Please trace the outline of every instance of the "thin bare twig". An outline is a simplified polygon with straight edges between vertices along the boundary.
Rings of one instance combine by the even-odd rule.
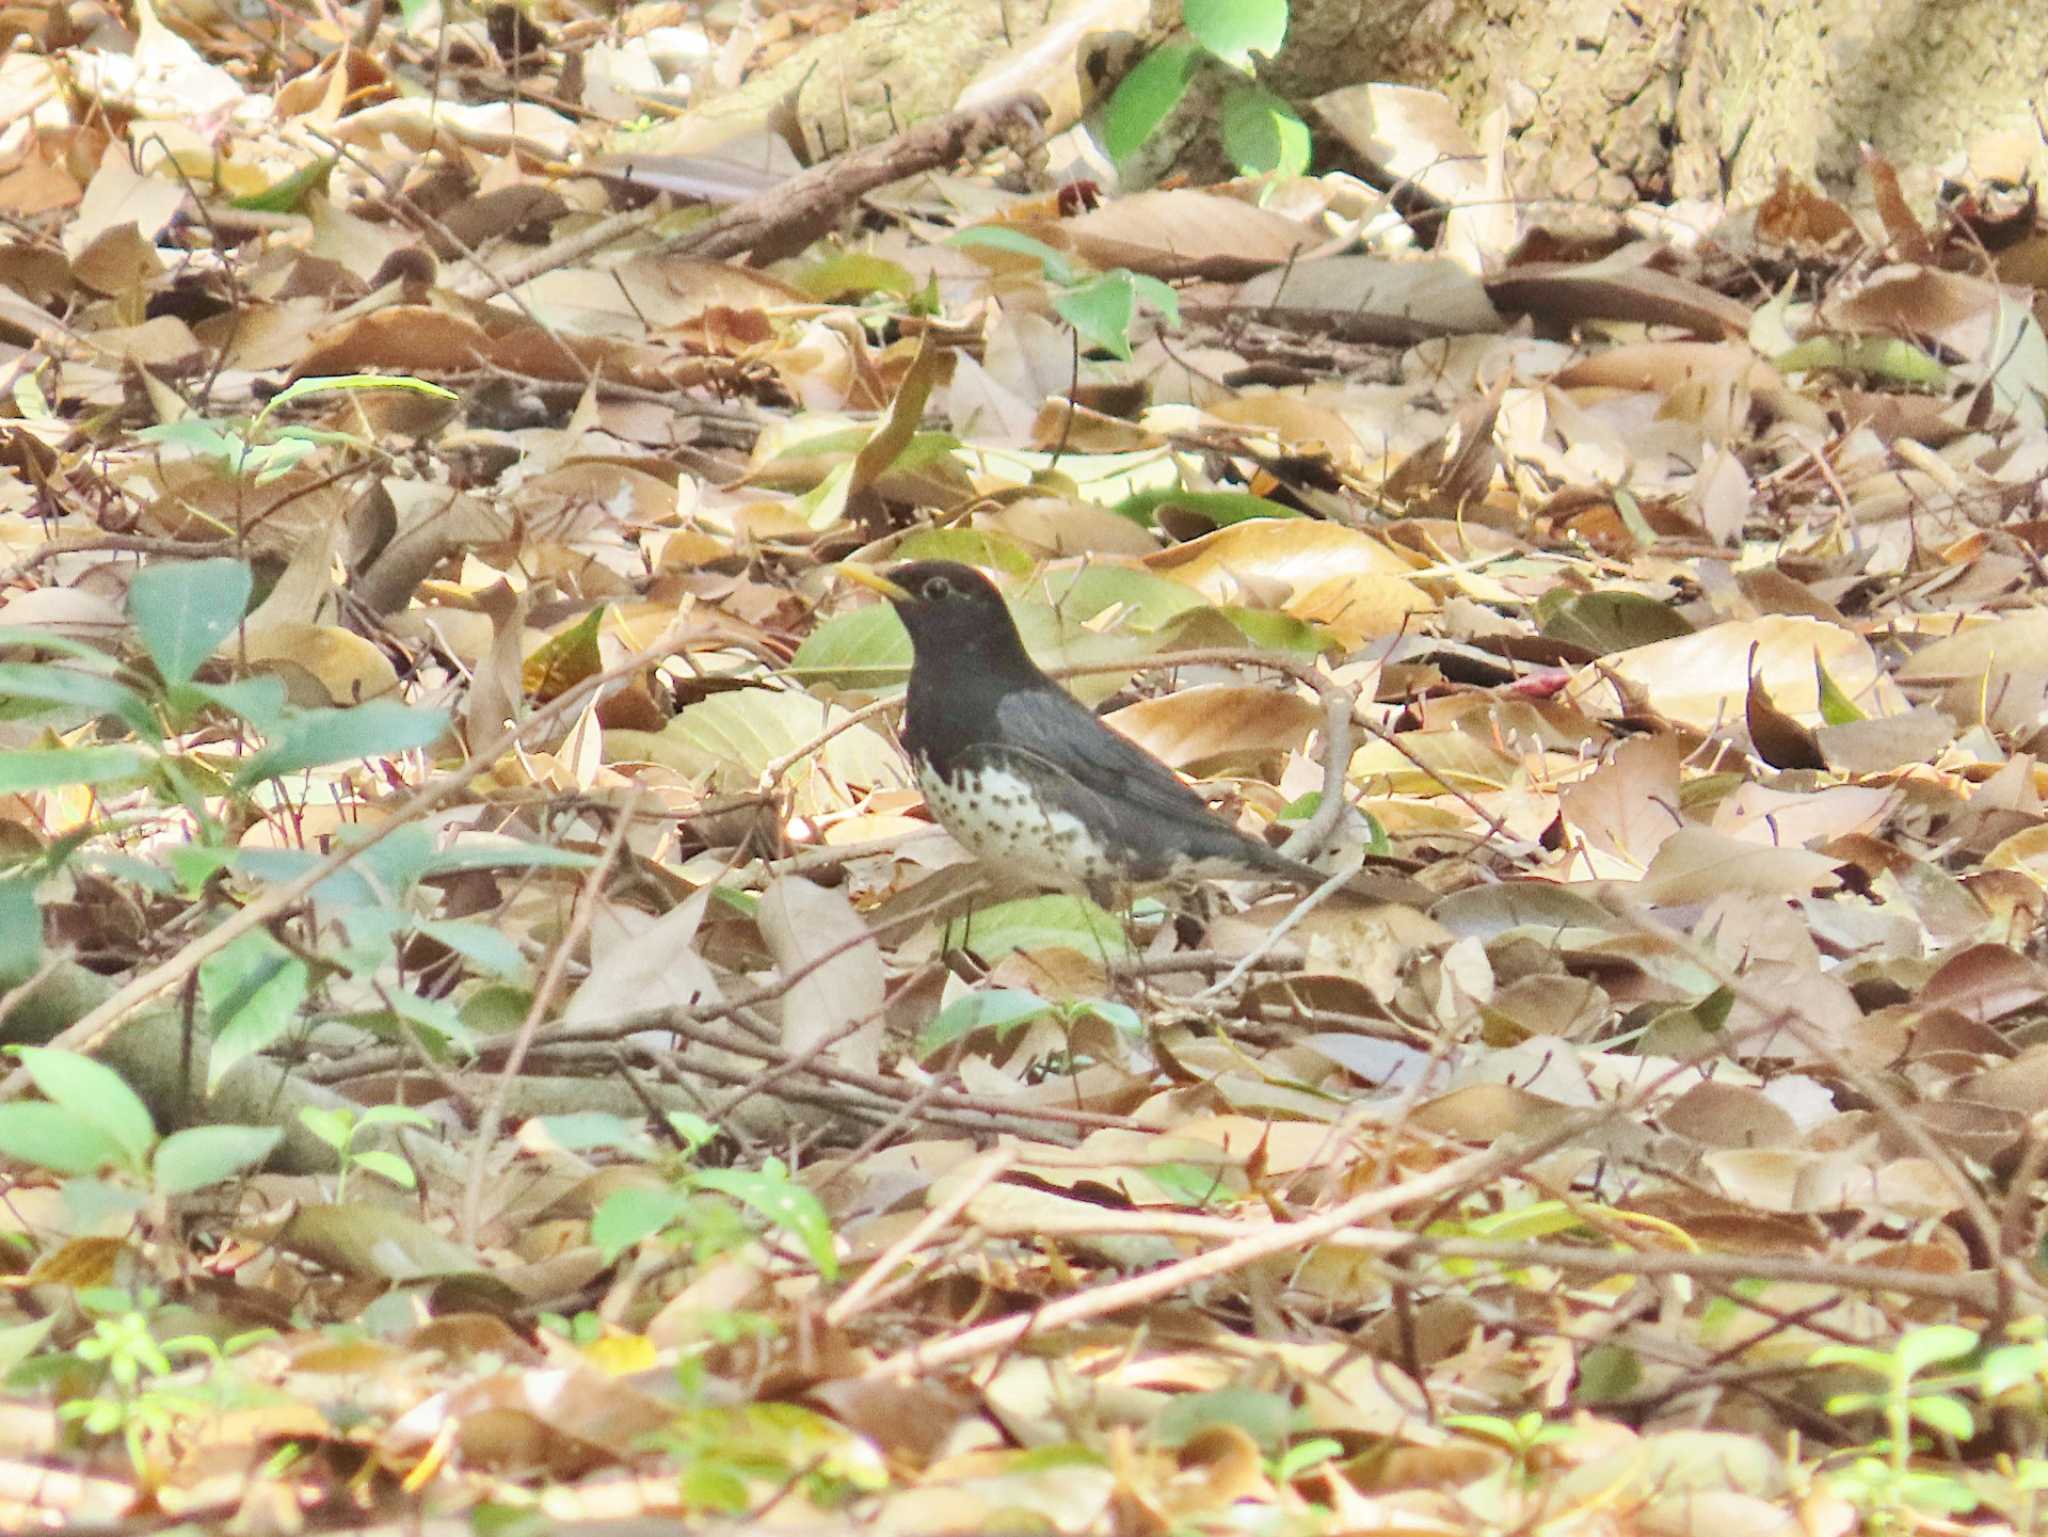
[[[630,830],[642,789],[636,785],[628,794],[622,814],[617,818],[596,862],[585,877],[568,925],[554,947],[522,1021],[513,1037],[491,1095],[482,1112],[475,1134],[458,1222],[465,1242],[474,1243],[480,1224],[485,1174],[509,1093],[540,1026],[560,990],[570,958],[580,946],[593,921],[604,888]]]
[[[1318,1215],[1241,1236],[1215,1250],[1133,1277],[1080,1291],[1027,1313],[966,1330],[939,1341],[923,1343],[876,1362],[861,1375],[871,1378],[909,1378],[1008,1348],[1028,1336],[1098,1318],[1176,1293],[1199,1282],[1246,1267],[1262,1259],[1312,1246],[1349,1227],[1506,1172],[1524,1157],[1522,1149],[1472,1154],[1407,1181],[1361,1193]]]
[[[984,1154],[962,1172],[955,1188],[907,1232],[876,1258],[856,1281],[827,1306],[824,1316],[828,1323],[838,1325],[850,1320],[890,1277],[895,1268],[939,1231],[1016,1161],[1017,1148],[1001,1147]]]

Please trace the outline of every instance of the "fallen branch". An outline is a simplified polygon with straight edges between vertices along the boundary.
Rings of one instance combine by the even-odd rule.
[[[658,248],[660,254],[714,260],[745,254],[757,266],[797,254],[836,228],[863,196],[900,180],[976,157],[998,144],[1037,138],[1045,109],[1035,96],[1018,96],[979,110],[951,113],[913,126],[883,143],[850,152],[812,168],[755,197],[731,207]],[[457,285],[457,290],[472,298],[508,291],[645,229],[650,217],[637,208],[607,218],[502,273]]]

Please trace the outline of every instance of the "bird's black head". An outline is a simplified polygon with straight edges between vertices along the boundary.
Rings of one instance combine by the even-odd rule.
[[[1023,652],[1013,622],[1001,595],[988,578],[973,568],[956,562],[924,561],[901,564],[884,573],[848,563],[841,568],[851,578],[889,597],[909,633],[916,655],[938,661],[972,654],[985,659],[996,653]]]

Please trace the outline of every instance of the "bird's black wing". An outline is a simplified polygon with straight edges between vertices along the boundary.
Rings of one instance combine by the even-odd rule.
[[[1157,850],[1168,865],[1176,857],[1238,859],[1265,865],[1273,852],[1222,820],[1163,764],[1114,731],[1062,690],[1049,687],[1005,693],[997,707],[1002,747],[994,749],[1043,790],[1056,787],[1072,799],[1090,803],[1084,814],[1129,850]]]
[[[1002,768],[1022,778],[1050,803],[1075,812],[1133,854],[1132,871],[1141,880],[1175,875],[1179,859],[1235,861],[1311,887],[1322,882],[1325,872],[1281,854],[1222,820],[1163,764],[1112,730],[1064,692],[1051,687],[1006,693],[999,703],[1001,743],[977,743],[960,756],[975,766]],[[1375,902],[1396,902],[1427,910],[1436,894],[1405,876],[1365,869],[1351,875],[1351,890]]]

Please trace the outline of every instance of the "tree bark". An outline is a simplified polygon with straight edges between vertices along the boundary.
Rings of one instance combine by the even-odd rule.
[[[1506,111],[1512,182],[1521,195],[1619,206],[1647,197],[1762,198],[1782,169],[1840,190],[1856,182],[1864,141],[1892,160],[1912,191],[1931,188],[1937,172],[1992,134],[2010,135],[2002,166],[2048,176],[2048,96],[2041,61],[2048,56],[2048,6],[1999,0],[1493,0],[1293,0],[1289,41],[1265,71],[1266,82],[1298,104],[1343,86],[1382,80],[1444,91],[1474,133],[1491,112]],[[760,118],[793,93],[811,147],[828,154],[886,138],[910,123],[946,110],[978,69],[1027,43],[1032,25],[1074,9],[1050,0],[910,0],[818,42],[674,126],[693,139],[714,125]],[[1134,27],[1141,42],[1176,9],[1172,0],[1157,0],[1152,23]],[[1179,167],[1198,176],[1220,171],[1213,147],[1206,163]],[[1089,72],[1087,61],[1068,61],[1060,73]]]

